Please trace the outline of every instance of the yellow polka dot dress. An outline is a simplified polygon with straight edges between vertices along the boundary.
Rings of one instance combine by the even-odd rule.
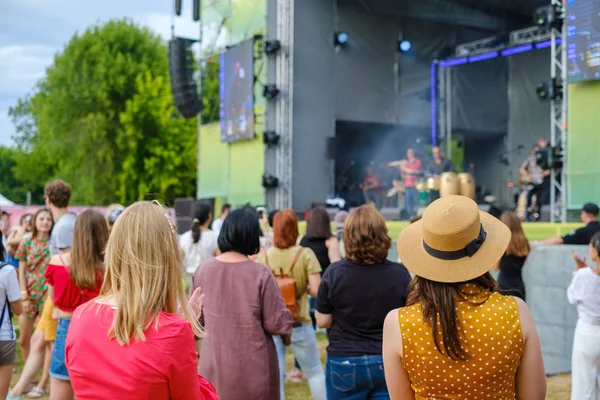
[[[515,376],[522,356],[524,344],[516,300],[512,297],[489,292],[474,285],[468,284],[461,287],[464,294],[456,298],[456,313],[462,324],[461,335],[463,346],[470,355],[469,361],[456,361],[439,352],[434,344],[432,327],[424,324],[421,305],[417,304],[399,309],[399,321],[403,344],[403,352],[402,363],[409,376],[416,400],[451,399],[512,399],[516,399]],[[442,344],[441,324],[437,333]]]

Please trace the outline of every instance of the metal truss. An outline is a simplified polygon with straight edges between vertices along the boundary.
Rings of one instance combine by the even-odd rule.
[[[455,57],[464,57],[488,52],[502,49],[519,45],[530,44],[540,42],[551,38],[551,31],[548,27],[534,26],[510,32],[509,37],[495,36],[455,46]]]
[[[509,44],[512,46],[524,44],[528,44],[550,39],[550,31],[547,27],[533,26],[531,27],[511,32],[509,36]]]
[[[277,0],[277,38],[281,43],[281,48],[276,57],[276,77],[275,81],[280,93],[276,99],[272,100],[275,104],[275,130],[280,136],[280,141],[275,151],[275,175],[279,180],[279,184],[275,191],[275,209],[281,209],[292,208],[292,166],[293,132],[293,64],[294,0]]]
[[[566,172],[568,159],[567,154],[567,98],[568,94],[567,85],[567,43],[566,24],[563,24],[561,30],[552,27],[550,30],[551,48],[551,79],[559,78],[563,89],[561,98],[551,100],[551,145],[553,149],[557,145],[561,150],[563,162],[563,166],[558,172],[554,167],[551,171],[551,222],[555,222],[558,218],[561,222],[567,222],[567,193],[566,189],[568,185]],[[563,20],[566,16],[566,11],[560,0],[552,0],[551,5],[559,7]]]

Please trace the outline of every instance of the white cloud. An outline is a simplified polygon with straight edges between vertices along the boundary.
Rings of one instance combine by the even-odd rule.
[[[32,89],[37,81],[43,77],[46,67],[51,64],[56,48],[52,46],[44,45],[9,45],[7,46],[0,46],[0,58],[2,61],[0,64],[0,93],[4,96],[18,96],[26,93]]]

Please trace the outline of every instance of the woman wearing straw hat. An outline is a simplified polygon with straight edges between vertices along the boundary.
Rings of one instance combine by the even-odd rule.
[[[546,392],[545,373],[539,340],[530,311],[523,301],[511,296],[504,296],[496,292],[496,283],[488,272],[498,261],[505,252],[511,237],[510,230],[501,221],[479,210],[475,202],[463,196],[448,196],[433,202],[426,210],[422,219],[403,230],[398,241],[398,252],[405,266],[416,275],[412,282],[407,307],[393,310],[387,316],[384,325],[383,352],[386,380],[391,399],[433,399],[452,398],[483,399],[482,398],[543,400]]]

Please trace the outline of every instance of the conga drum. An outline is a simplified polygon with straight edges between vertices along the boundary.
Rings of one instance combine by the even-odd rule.
[[[440,197],[452,195],[461,195],[460,188],[460,183],[458,177],[455,173],[451,172],[446,172],[441,175],[440,190]]]
[[[473,200],[475,200],[475,181],[471,173],[459,173],[458,177],[460,184],[460,195],[471,198]]]
[[[437,179],[433,177],[429,177],[427,180],[427,189],[431,191],[439,191],[440,189],[440,184],[439,179]]]

